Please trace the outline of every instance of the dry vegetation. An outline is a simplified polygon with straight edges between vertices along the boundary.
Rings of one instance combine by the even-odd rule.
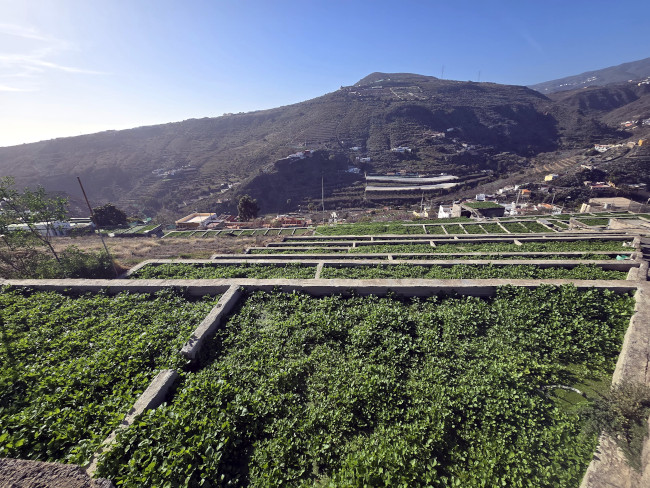
[[[279,239],[275,237],[252,237],[192,238],[168,238],[162,239],[147,237],[140,238],[106,238],[105,241],[116,263],[120,267],[125,270],[145,260],[151,259],[190,258],[208,258],[215,253],[234,254],[243,252],[247,247],[256,246],[263,246],[267,243]],[[54,245],[57,250],[73,245],[84,251],[88,250],[97,251],[103,249],[100,237],[92,236],[74,238],[64,237],[54,239]]]

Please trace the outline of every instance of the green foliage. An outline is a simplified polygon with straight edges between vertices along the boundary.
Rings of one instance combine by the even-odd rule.
[[[560,220],[554,219],[549,219],[550,224],[551,223],[555,226],[563,230],[569,228],[569,224],[566,223]]]
[[[507,232],[499,225],[500,224],[495,223],[481,223],[481,225],[488,233],[493,234],[502,234]]]
[[[476,224],[464,224],[463,227],[467,233],[472,234],[484,234],[488,233],[484,229],[482,225]]]
[[[548,228],[545,226],[537,222],[533,221],[525,221],[521,224],[531,232],[538,233],[546,233],[550,232]]]
[[[426,225],[426,233],[429,234],[436,235],[440,235],[445,233],[442,225]]]
[[[550,385],[574,385],[588,378],[606,379],[612,372],[633,307],[633,298],[602,290],[577,291],[574,287],[541,287],[531,290],[506,286],[492,299],[459,297],[401,300],[394,298],[327,296],[319,299],[300,294],[254,293],[214,337],[198,371],[186,374],[172,402],[145,414],[118,437],[116,447],[101,459],[98,473],[126,486],[328,486],[543,487],[577,486],[596,446],[597,436],[582,434],[582,417],[573,407],[559,408]]]
[[[475,222],[474,220],[468,217],[452,217],[454,218],[432,219],[418,221],[421,223],[428,224],[434,224],[457,223],[468,223]]]
[[[648,433],[647,420],[650,413],[650,387],[640,383],[622,382],[613,386],[611,390],[600,395],[593,404],[587,406],[584,411],[588,417],[588,427],[592,433],[605,432],[615,439],[625,454],[629,464],[637,469],[641,468],[641,457],[644,439]]]
[[[142,279],[206,279],[233,278],[246,278],[269,279],[283,278],[288,279],[304,279],[315,278],[315,265],[288,264],[280,266],[259,264],[241,264],[235,265],[191,263],[169,263],[144,266],[131,276],[131,278]]]
[[[627,272],[607,270],[595,265],[582,265],[571,268],[554,267],[544,268],[533,265],[510,265],[506,266],[482,265],[467,265],[463,264],[444,267],[436,265],[430,266],[407,264],[398,264],[394,265],[358,266],[335,267],[325,266],[321,273],[321,278],[371,279],[386,278],[448,279],[571,279],[594,280],[624,280],[627,276]]]
[[[34,190],[26,189],[21,193],[14,188],[14,180],[10,177],[1,177],[0,182],[0,275],[7,277],[31,277],[34,270],[42,259],[42,254],[47,253],[58,261],[59,257],[51,243],[52,231],[56,222],[64,219],[67,212],[67,200],[62,198],[49,198],[42,186]],[[23,225],[23,229],[13,229],[12,225]],[[49,231],[41,233],[38,227],[45,227]]]
[[[480,209],[501,208],[502,206],[497,203],[491,202],[467,202],[462,205],[464,205],[471,208],[478,209]]]
[[[448,234],[464,234],[466,233],[463,229],[459,224],[451,224],[447,225],[443,225]]]
[[[406,225],[402,222],[397,221],[395,222],[375,222],[347,224],[339,224],[331,226],[318,226],[315,232],[316,235],[330,235],[334,236],[339,235],[368,235],[395,234],[399,235],[424,234],[424,228],[420,225]]]
[[[111,203],[104,204],[106,205],[93,208],[93,219],[96,224],[101,227],[109,227],[122,225],[126,225],[128,221],[126,213]]]
[[[517,222],[503,222],[500,224],[510,232],[513,233],[527,233],[531,232],[528,228],[523,225],[523,223]]]
[[[52,292],[41,292],[3,288],[0,297],[0,456],[48,461],[85,462],[99,445],[118,424],[155,375],[162,369],[183,367],[184,362],[178,352],[193,330],[215,305],[215,299],[188,300],[170,291],[163,291],[153,295],[123,293],[119,295],[88,294],[76,296]]]
[[[427,244],[387,244],[365,245],[348,249],[349,253],[433,253],[476,252],[557,252],[580,251],[629,251],[629,248],[624,248],[621,241],[605,241],[591,240],[589,241],[561,241],[523,242],[520,246],[513,243],[496,242],[492,243],[465,243],[467,242],[436,244],[435,248]]]
[[[105,251],[83,251],[74,246],[70,246],[59,254],[59,262],[49,257],[42,256],[38,261],[36,267],[29,276],[35,278],[87,278],[104,279],[115,278],[115,272],[111,258]]]
[[[248,195],[242,195],[239,200],[237,210],[238,208],[238,216],[240,220],[245,222],[253,219],[257,216],[260,209],[256,199],[254,199]]]
[[[268,247],[270,248],[265,248],[251,249],[249,254],[324,254],[347,253],[347,249],[342,250],[340,249],[325,247],[320,248],[318,247],[307,247],[290,249],[274,248]]]

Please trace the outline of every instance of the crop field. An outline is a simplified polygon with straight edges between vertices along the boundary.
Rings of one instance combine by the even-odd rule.
[[[523,242],[520,246],[513,243],[452,243],[437,244],[435,248],[427,244],[388,244],[366,245],[348,249],[352,253],[396,252],[405,253],[413,252],[430,253],[478,252],[555,252],[578,251],[629,251],[629,248],[623,247],[621,241],[546,241],[544,242]]]
[[[466,232],[470,234],[487,234],[486,230],[484,230],[482,226],[478,224],[464,224],[463,226]]]
[[[419,260],[424,259],[447,260],[542,260],[609,260],[616,258],[607,254],[584,253],[580,254],[520,254],[480,253],[482,254],[441,254],[427,256],[402,254],[394,254],[395,259],[406,260]]]
[[[555,219],[549,219],[549,222],[560,229],[567,229],[569,228],[569,224],[563,221]]]
[[[535,221],[525,221],[521,224],[531,232],[538,233],[546,233],[550,232],[550,229],[549,229],[545,226]]]
[[[115,296],[96,294],[77,295],[2,288],[0,295],[0,319],[2,338],[0,351],[0,457],[83,463],[87,461],[99,445],[120,422],[152,379],[161,369],[182,367],[185,362],[177,353],[196,327],[216,304],[217,298],[188,299],[167,289],[154,295],[125,293]]]
[[[269,247],[265,248],[250,249],[250,254],[320,254],[348,253],[348,249],[340,249],[324,247],[308,247],[288,249]]]
[[[471,223],[476,221],[468,217],[453,217],[455,218],[432,219],[426,219],[418,220],[418,223],[427,224],[434,224],[457,223]]]
[[[427,234],[438,235],[445,234],[444,230],[442,225],[426,225],[426,232]]]
[[[533,288],[501,287],[492,299],[438,296],[425,299],[327,296],[319,299],[299,292],[291,294],[256,292],[247,296],[209,343],[198,367],[183,374],[180,385],[169,402],[140,416],[133,425],[118,435],[116,448],[100,458],[98,474],[126,486],[435,486],[440,487],[525,486],[545,487],[578,486],[596,445],[598,436],[585,434],[581,412],[585,399],[560,388],[575,387],[592,399],[608,385],[633,308],[633,297],[595,289],[580,291],[571,286]]]
[[[604,241],[593,240],[589,241],[562,241],[524,242],[520,245],[512,243],[479,243],[463,242],[438,244],[434,247],[427,243],[418,244],[400,243],[363,245],[354,248],[340,249],[324,247],[308,247],[288,249],[274,248],[252,249],[250,254],[321,254],[354,253],[368,254],[375,253],[424,253],[429,254],[479,252],[483,253],[506,252],[563,252],[618,251],[622,253],[629,253],[631,248],[623,246],[621,241]]]
[[[315,232],[316,235],[367,235],[390,234],[424,234],[424,228],[420,225],[405,225],[401,222],[374,222],[372,223],[340,224],[333,226],[318,226]]]
[[[532,232],[520,222],[504,222],[500,224],[510,232],[513,233],[527,233]]]
[[[595,280],[626,280],[627,272],[611,270],[606,270],[594,265],[582,265],[571,268],[557,267],[544,268],[533,265],[511,265],[505,266],[483,265],[466,265],[462,264],[444,267],[436,265],[428,266],[413,264],[398,264],[394,265],[354,266],[337,267],[325,266],[321,273],[320,278],[355,279],[380,279],[384,278],[403,279],[407,278],[426,279],[568,279]]]
[[[449,224],[443,226],[448,234],[466,234],[466,233],[463,228],[458,224]]]
[[[493,234],[502,234],[507,232],[499,225],[500,224],[495,223],[482,223],[481,225],[488,233]]]
[[[152,264],[144,266],[129,277],[135,279],[209,279],[232,278],[246,278],[269,279],[281,278],[294,279],[304,279],[315,278],[315,265],[288,264],[283,266],[244,263],[235,265],[192,263],[166,263],[164,264]]]

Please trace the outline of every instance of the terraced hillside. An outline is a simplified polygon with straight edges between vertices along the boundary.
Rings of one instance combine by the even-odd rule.
[[[306,102],[269,110],[66,138],[0,149],[0,172],[16,177],[19,186],[40,184],[52,191],[61,191],[71,195],[75,204],[82,202],[75,176],[80,176],[87,190],[100,203],[109,200],[130,211],[144,211],[152,215],[163,210],[175,213],[190,206],[199,210],[213,207],[216,200],[246,190],[251,178],[264,173],[266,179],[285,178],[273,163],[302,149],[327,150],[327,157],[341,155],[348,164],[357,164],[356,157],[371,158],[366,166],[376,171],[403,169],[426,172],[455,170],[461,174],[485,164],[492,155],[506,152],[526,157],[559,148],[562,131],[572,133],[585,124],[565,124],[564,120],[577,109],[567,100],[554,102],[539,93],[524,87],[444,80],[420,75],[375,73],[355,84]],[[278,199],[284,206],[269,201],[267,211],[287,211],[287,199],[292,209],[310,197],[320,196],[320,192],[306,184],[302,193],[294,193],[301,185],[295,183],[283,189]],[[334,179],[328,195],[351,186],[353,181]],[[390,149],[402,145],[415,149],[410,155],[392,153]],[[594,125],[588,138],[608,133]],[[235,183],[242,184],[224,196],[220,191]],[[565,104],[570,106],[557,112],[552,107]]]
[[[484,233],[428,233],[431,222],[415,226],[390,224],[373,233],[367,223],[341,228],[349,232],[324,235],[327,226],[310,235],[293,235],[240,255],[216,255],[207,260],[145,261],[118,281],[40,280],[2,282],[3,320],[9,327],[5,343],[18,345],[24,335],[38,337],[38,328],[21,320],[24,314],[14,302],[22,300],[41,311],[43,300],[59,302],[69,293],[174,290],[157,295],[175,301],[181,314],[185,301],[202,305],[192,316],[205,317],[200,324],[180,317],[176,336],[164,347],[176,348],[159,367],[174,368],[154,379],[138,406],[100,451],[97,442],[127,412],[121,407],[111,411],[111,422],[99,420],[91,441],[81,435],[69,461],[93,458],[89,470],[124,486],[203,485],[259,486],[364,485],[451,486],[574,486],[618,475],[634,482],[632,469],[619,459],[615,474],[590,461],[598,442],[598,430],[590,430],[586,408],[607,391],[612,381],[645,381],[646,341],[638,339],[650,319],[644,237],[622,231],[560,230],[536,220],[503,220],[503,233],[488,233],[484,223],[460,221],[443,226],[482,226]],[[20,429],[0,423],[0,450],[19,449],[22,457],[58,459],[52,454],[40,454],[34,441],[21,441]],[[92,346],[75,334],[59,334],[59,349],[82,345],[91,352],[99,338],[91,338]],[[13,375],[29,375],[26,366],[0,348],[0,359],[13,363]],[[86,381],[111,398],[115,388],[96,375]],[[38,402],[30,397],[8,398],[9,407],[36,408]],[[87,319],[81,314],[65,321],[70,330],[82,329]],[[123,325],[144,323],[136,312],[123,314]],[[151,343],[140,352],[155,358],[162,346]],[[129,357],[127,377],[136,376],[140,364]],[[506,224],[519,224],[528,232],[510,233]],[[600,460],[617,454],[601,445]],[[85,412],[90,407],[80,398],[78,407]],[[145,333],[125,354],[142,342],[148,340]],[[3,382],[18,388],[9,375]],[[80,429],[90,420],[78,417]],[[100,294],[103,304],[114,298]]]

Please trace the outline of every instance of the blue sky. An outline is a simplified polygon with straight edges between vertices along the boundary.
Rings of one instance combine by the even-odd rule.
[[[479,80],[513,84],[531,84],[649,57],[650,49],[647,34],[650,30],[647,1],[519,0],[392,1],[296,0],[0,0],[0,146],[82,134],[276,107],[309,99],[351,84],[372,72],[409,72],[440,77],[461,80]]]

